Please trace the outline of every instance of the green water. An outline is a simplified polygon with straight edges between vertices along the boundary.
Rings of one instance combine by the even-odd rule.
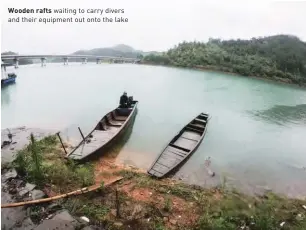
[[[237,186],[247,191],[254,191],[260,186],[268,186],[276,191],[294,196],[301,195],[306,196],[306,168],[306,91],[296,87],[267,82],[254,79],[217,73],[173,68],[122,64],[89,64],[69,63],[69,67],[58,64],[47,64],[46,68],[38,65],[22,66],[17,70],[18,77],[16,84],[3,89],[1,94],[2,128],[20,126],[58,129],[63,130],[77,130],[78,124],[86,134],[103,115],[117,106],[121,93],[125,91],[139,101],[138,112],[131,135],[118,157],[118,161],[147,169],[155,158],[175,134],[188,122],[201,112],[207,113],[211,115],[206,136],[197,151],[175,176],[187,181],[201,185],[216,185],[225,176],[229,185]],[[211,169],[216,172],[216,177],[210,178],[207,174],[204,165],[206,157],[211,157]]]

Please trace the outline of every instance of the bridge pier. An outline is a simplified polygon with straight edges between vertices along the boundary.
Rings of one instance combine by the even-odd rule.
[[[46,58],[41,58],[41,67],[47,66],[46,65]]]
[[[68,58],[63,58],[64,62],[64,65],[68,65]]]
[[[16,58],[14,60],[14,66],[16,69],[19,68],[19,60],[20,59]]]
[[[87,64],[87,58],[82,58],[82,64]]]
[[[99,64],[103,61],[113,63],[134,63],[138,64],[142,61],[139,60],[141,59],[127,58],[120,56],[115,57],[109,56],[84,55],[50,55],[46,54],[34,55],[17,55],[13,54],[15,55],[1,55],[1,59],[4,61],[10,61],[13,65],[15,68],[19,68],[19,60],[24,59],[30,59],[28,60],[36,59],[40,59],[41,61],[41,66],[46,66],[46,60],[49,58],[59,58],[63,60],[63,65],[68,65],[68,61],[70,57],[73,60],[78,59],[78,60],[82,59],[82,64],[86,64],[88,60],[96,60],[96,63]]]

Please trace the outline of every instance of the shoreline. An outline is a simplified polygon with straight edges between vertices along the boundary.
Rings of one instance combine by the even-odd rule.
[[[306,229],[306,199],[301,200],[278,196],[268,191],[256,196],[249,196],[227,188],[225,182],[218,187],[210,189],[186,184],[173,178],[155,179],[146,174],[144,170],[131,166],[115,163],[117,153],[110,151],[94,163],[80,164],[76,165],[64,158],[64,152],[55,136],[47,136],[40,140],[33,142],[32,146],[25,149],[18,153],[18,157],[22,156],[33,157],[34,145],[41,150],[42,166],[47,167],[48,176],[44,174],[44,181],[41,185],[34,177],[30,179],[29,175],[35,176],[32,170],[36,167],[32,159],[26,160],[20,165],[20,161],[14,162],[13,166],[18,168],[2,169],[2,189],[8,201],[2,200],[2,204],[15,202],[32,200],[55,196],[88,186],[98,186],[99,190],[51,202],[12,208],[4,208],[2,216],[8,226],[15,227],[29,225],[34,229],[46,229],[51,226],[61,227],[64,219],[67,228],[72,229],[124,229],[128,226],[132,229],[202,229],[206,227],[211,230],[220,227],[224,229],[250,228],[255,229],[272,229],[284,222],[288,228],[302,226],[295,229]],[[25,177],[20,174],[21,166],[29,170]],[[104,186],[119,177],[124,177],[114,185]],[[274,216],[274,218],[266,220],[267,216]]]
[[[195,70],[211,72],[220,73],[228,75],[237,76],[247,78],[251,78],[259,80],[264,81],[281,84],[284,85],[297,87],[297,88],[306,90],[306,83],[304,84],[300,84],[294,83],[289,79],[284,79],[275,77],[274,79],[270,78],[261,77],[261,76],[252,75],[248,76],[242,75],[238,73],[227,71],[221,70],[217,68],[211,67],[199,66],[201,67],[185,67],[170,65],[162,64],[158,64],[150,62],[141,62],[136,64],[141,65],[156,66],[169,67],[183,69],[191,70]],[[34,63],[30,64],[22,64],[25,65],[31,65],[36,64],[38,63]],[[60,63],[58,62],[51,62],[54,63]]]
[[[225,178],[219,172],[215,172],[218,173],[212,177],[209,174],[205,175],[206,180],[210,178],[211,182],[204,185],[195,181],[191,181],[184,175],[172,175],[171,180],[177,181],[184,184],[188,186],[198,186],[204,189],[210,189],[218,187],[222,184],[223,179],[227,181],[228,186],[246,195],[252,196],[261,195],[266,191],[270,191],[279,195],[290,197],[294,199],[301,199],[306,198],[306,194],[296,193],[295,196],[286,192],[271,188],[269,184],[263,185],[257,184],[253,184],[249,187],[244,187],[243,184],[238,185],[229,183],[234,179],[230,176]],[[9,165],[14,161],[16,157],[16,153],[21,150],[30,143],[30,133],[33,133],[36,139],[40,140],[51,135],[55,135],[56,131],[55,130],[35,128],[29,128],[24,126],[20,126],[22,127],[10,128],[10,131],[13,135],[13,143],[16,142],[13,146],[9,148],[5,147],[2,149],[1,162],[2,169],[7,167]],[[112,171],[110,167],[103,168],[111,164],[117,167],[119,167],[123,170],[131,168],[140,172],[147,175],[146,169],[133,165],[133,163],[123,163],[122,160],[118,162],[117,157],[120,151],[116,150],[117,152],[111,153],[111,157],[106,156],[101,158],[94,162],[96,167],[101,163],[100,160],[102,161],[102,165],[101,169],[95,168],[95,173],[99,173],[105,170]],[[61,133],[61,137],[65,144],[66,149],[70,148],[66,146],[75,146],[74,139],[68,138],[64,135],[69,135],[65,132]],[[2,129],[2,141],[7,139],[7,129]],[[105,166],[104,161],[108,163]],[[205,170],[204,171],[208,170],[206,167]]]
[[[241,75],[241,74],[228,71],[219,70],[211,67],[212,68],[201,66],[203,67],[183,67],[171,65],[159,64],[148,62],[142,62],[144,63],[139,63],[140,65],[157,66],[169,67],[183,69],[191,70],[195,70],[211,72],[220,73],[233,76],[237,76],[247,78],[251,78],[259,80],[264,81],[290,86],[294,86],[301,89],[306,89],[306,84],[299,84],[291,82],[289,82],[285,79],[278,78],[276,79],[266,78],[258,76],[249,76]],[[287,80],[291,81],[290,79]]]

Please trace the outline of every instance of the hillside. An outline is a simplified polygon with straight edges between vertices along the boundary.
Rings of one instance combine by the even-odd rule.
[[[111,47],[111,49],[122,52],[132,53],[135,52],[142,52],[140,51],[136,51],[133,47],[123,44],[118,44],[118,45]]]
[[[230,40],[210,39],[207,43],[201,42],[183,42],[172,48],[162,55],[155,55],[151,54],[144,57],[142,62],[147,63],[158,64],[205,69],[209,69],[239,74],[246,76],[256,76],[290,83],[294,83],[302,85],[306,85],[306,43],[294,36],[288,35],[277,35],[261,38],[253,38],[250,40]]]
[[[19,65],[33,64],[33,61],[31,60],[30,60],[23,59],[19,60]],[[2,55],[17,55],[19,54],[11,51],[7,51],[9,52],[4,52],[0,54]],[[5,63],[9,63],[13,65],[14,63],[14,61],[12,60],[6,60]]]
[[[115,46],[106,48],[96,48],[88,50],[79,50],[75,52],[72,53],[72,55],[85,55],[104,56],[118,57],[131,58],[142,58],[142,51],[138,51],[131,47],[123,44],[120,44]],[[69,61],[74,62],[80,62],[83,60],[79,59],[74,59],[73,58],[69,59]],[[52,62],[62,62],[62,59],[55,58]],[[94,58],[89,58],[88,60],[89,62],[97,60]]]

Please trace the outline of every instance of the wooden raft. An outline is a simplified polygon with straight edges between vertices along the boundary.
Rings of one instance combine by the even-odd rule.
[[[184,162],[197,148],[203,139],[206,132],[207,124],[209,116],[208,114],[201,113],[183,128],[170,142],[167,146],[157,158],[148,171],[149,174],[156,177],[163,177],[165,176]]]
[[[72,159],[77,160],[82,160],[88,157],[93,154],[98,152],[102,153],[105,149],[108,144],[110,144],[116,140],[116,138],[120,133],[128,128],[129,121],[133,119],[134,116],[136,116],[136,112],[138,101],[132,101],[131,107],[127,108],[121,108],[119,107],[111,111],[104,116],[102,118],[96,125],[94,129],[69,153],[65,156]]]

